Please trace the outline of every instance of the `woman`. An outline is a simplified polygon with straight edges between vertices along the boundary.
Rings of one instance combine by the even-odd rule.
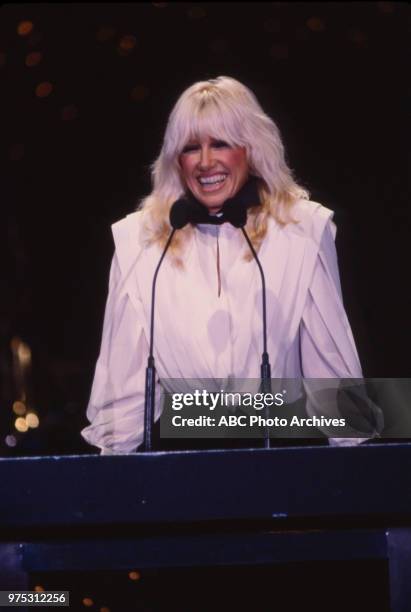
[[[153,191],[140,204],[139,210],[113,225],[115,251],[111,268],[101,350],[97,363],[87,416],[92,423],[81,432],[87,441],[101,449],[102,454],[134,452],[143,440],[144,392],[150,323],[151,289],[153,275],[170,231],[170,210],[174,202],[184,196],[203,211],[204,222],[188,224],[176,233],[162,265],[157,285],[154,353],[158,379],[197,379],[259,379],[262,347],[261,281],[256,264],[241,231],[229,223],[217,224],[223,205],[244,193],[251,180],[257,183],[257,196],[247,203],[248,214],[245,228],[258,254],[266,276],[268,345],[273,378],[362,378],[362,372],[352,333],[343,306],[334,241],[336,228],[332,221],[333,211],[309,200],[307,192],[295,182],[285,160],[283,146],[277,126],[263,111],[252,92],[233,78],[221,77],[213,80],[195,83],[182,94],[170,115],[160,155],[152,167]],[[156,421],[161,413],[158,385],[155,415]],[[336,444],[357,443],[359,439],[335,439]]]

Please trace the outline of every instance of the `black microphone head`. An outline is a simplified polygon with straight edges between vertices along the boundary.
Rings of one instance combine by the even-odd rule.
[[[222,209],[227,221],[229,221],[234,227],[238,228],[245,227],[247,220],[247,211],[249,207],[260,205],[260,200],[258,188],[258,178],[252,175],[236,195],[231,198],[227,199]]]
[[[175,229],[181,229],[189,222],[190,218],[190,209],[189,204],[185,198],[180,198],[173,204],[170,210],[170,222],[171,226]]]
[[[228,204],[224,206],[223,211],[224,220],[228,221],[232,225],[237,228],[245,227],[247,220],[247,208],[233,201],[233,205],[230,200],[227,200]]]

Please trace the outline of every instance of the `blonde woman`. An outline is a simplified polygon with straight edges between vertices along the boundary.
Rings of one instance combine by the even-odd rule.
[[[139,203],[138,210],[112,226],[115,248],[111,267],[101,349],[97,363],[87,415],[91,424],[82,431],[84,438],[104,454],[134,452],[143,441],[145,373],[149,346],[151,291],[153,275],[170,231],[170,209],[177,199],[187,197],[203,210],[203,222],[189,224],[177,231],[160,270],[156,297],[154,354],[158,379],[198,379],[259,379],[262,347],[261,282],[257,266],[241,231],[229,223],[218,223],[224,204],[243,193],[252,180],[257,186],[256,197],[247,203],[247,220],[245,228],[257,252],[265,273],[267,292],[268,352],[270,356],[272,378],[362,378],[362,372],[352,333],[343,305],[334,239],[336,230],[331,210],[310,200],[307,191],[297,184],[286,162],[279,130],[248,88],[233,78],[219,77],[212,80],[196,83],[182,93],[169,118],[160,154],[152,167],[152,192]],[[161,413],[158,386],[155,414],[156,421]],[[355,443],[361,440],[336,439],[334,444]]]

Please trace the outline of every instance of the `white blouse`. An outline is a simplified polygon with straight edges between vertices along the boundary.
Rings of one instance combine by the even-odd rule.
[[[241,231],[226,223],[221,225],[197,225],[185,252],[183,270],[176,268],[166,255],[158,275],[156,295],[154,354],[158,379],[225,379],[230,378],[259,379],[262,348],[261,278],[255,260],[245,261],[244,256],[249,248]],[[273,378],[362,378],[362,372],[352,333],[343,305],[335,244],[336,227],[332,220],[333,212],[316,202],[301,200],[294,205],[292,216],[300,222],[281,226],[273,219],[269,220],[268,231],[258,253],[265,275],[267,296],[267,344]],[[112,226],[115,248],[111,269],[100,354],[98,358],[87,414],[91,424],[80,432],[89,443],[100,448],[103,454],[134,452],[143,440],[145,373],[148,358],[152,278],[161,254],[159,245],[144,247],[139,235],[142,225],[144,211],[132,213]],[[155,420],[161,415],[160,388],[156,388]],[[333,439],[334,444],[360,443],[362,439]],[[315,413],[315,409],[307,404],[307,413]],[[217,248],[219,257],[219,271],[217,267]]]

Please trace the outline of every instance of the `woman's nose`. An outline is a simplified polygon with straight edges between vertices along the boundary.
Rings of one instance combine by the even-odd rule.
[[[211,148],[207,146],[203,146],[201,149],[201,152],[199,164],[202,169],[206,169],[212,166],[213,160],[212,152]]]

